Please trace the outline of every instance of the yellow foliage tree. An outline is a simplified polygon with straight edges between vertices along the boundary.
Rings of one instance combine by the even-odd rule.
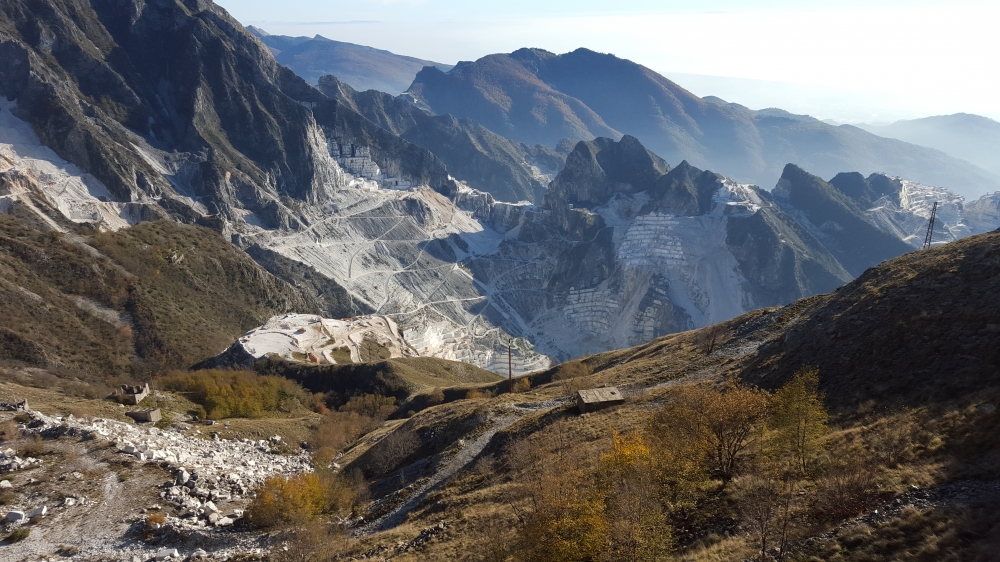
[[[707,479],[706,460],[714,450],[710,435],[699,423],[681,423],[672,415],[677,413],[676,409],[664,408],[654,414],[649,423],[646,433],[651,449],[660,492],[667,505],[672,509],[691,504],[699,485]]]
[[[287,478],[278,476],[270,477],[256,490],[256,496],[248,508],[246,514],[248,521],[256,527],[265,528],[302,524],[314,519],[327,508],[327,492],[323,483],[317,473],[303,473]]]
[[[730,480],[734,475],[741,456],[750,443],[755,429],[765,419],[771,404],[770,395],[760,390],[748,388],[736,383],[723,390],[702,386],[683,388],[656,414],[657,423],[688,435],[695,439],[708,441],[711,451],[708,457],[714,470],[725,480]]]
[[[259,528],[299,527],[316,520],[323,513],[348,513],[352,508],[360,490],[357,482],[350,482],[336,474],[325,470],[318,472],[301,473],[287,478],[275,476],[268,479],[256,489],[255,498],[247,508],[246,515],[248,522]]]
[[[601,554],[601,559],[611,561],[640,562],[659,560],[668,555],[672,545],[671,531],[662,505],[656,490],[656,468],[652,451],[641,433],[622,435],[615,433],[611,451],[601,456],[599,475],[601,490],[605,504],[604,515],[608,532],[608,545]]]
[[[818,389],[819,383],[819,371],[815,368],[806,368],[798,371],[789,382],[777,391],[774,398],[774,406],[769,425],[772,431],[772,439],[777,453],[788,459],[799,473],[806,474],[809,462],[822,447],[822,439],[828,432],[828,415],[823,403],[823,398]]]
[[[601,552],[605,551],[607,530],[603,514],[604,505],[588,485],[583,472],[555,462],[545,469],[533,483],[530,497],[533,509],[525,518],[520,540],[520,558],[526,562],[581,562],[595,560]]]

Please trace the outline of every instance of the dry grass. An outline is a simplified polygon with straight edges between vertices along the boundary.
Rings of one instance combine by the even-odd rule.
[[[906,508],[890,520],[873,526],[862,524],[847,528],[830,539],[820,541],[807,550],[803,559],[812,562],[847,562],[879,560],[912,560],[916,562],[986,562],[995,560],[1000,548],[1000,515],[995,506],[985,507],[956,507],[925,510]]]

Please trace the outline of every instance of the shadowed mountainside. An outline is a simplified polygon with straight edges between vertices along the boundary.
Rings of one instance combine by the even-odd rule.
[[[321,295],[297,288],[272,276],[236,247],[208,228],[165,221],[149,222],[116,232],[100,233],[66,224],[67,234],[52,230],[25,206],[17,204],[0,217],[0,364],[46,368],[90,378],[145,375],[166,368],[185,368],[214,355],[229,346],[234,338],[274,315],[293,310],[308,310],[341,316],[352,313],[345,291],[328,281]]]

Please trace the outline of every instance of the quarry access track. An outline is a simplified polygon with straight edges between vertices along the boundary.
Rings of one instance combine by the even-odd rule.
[[[509,412],[494,418],[492,425],[478,437],[470,441],[449,459],[419,488],[401,505],[379,518],[356,529],[353,534],[358,537],[363,537],[393,528],[405,522],[407,515],[423,501],[429,494],[442,486],[463,468],[470,464],[485,448],[496,434],[516,422],[522,416]]]

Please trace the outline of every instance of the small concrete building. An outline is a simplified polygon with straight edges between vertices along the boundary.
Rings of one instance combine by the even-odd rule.
[[[156,408],[147,408],[145,409],[136,410],[125,413],[127,416],[133,419],[137,422],[155,422],[160,421],[162,417],[160,409]]]
[[[625,403],[624,395],[615,387],[602,387],[600,388],[581,390],[577,392],[577,404],[581,414],[596,411],[616,405],[620,405]]]

